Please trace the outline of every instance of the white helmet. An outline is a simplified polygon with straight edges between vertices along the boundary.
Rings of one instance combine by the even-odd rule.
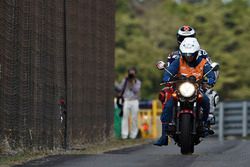
[[[196,38],[192,37],[186,37],[182,42],[179,47],[180,53],[181,51],[181,55],[186,59],[186,61],[190,62],[196,59],[198,55],[199,49],[200,51],[200,46]]]

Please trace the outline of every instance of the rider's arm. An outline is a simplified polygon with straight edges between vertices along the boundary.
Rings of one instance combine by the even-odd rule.
[[[206,77],[207,79],[207,84],[211,86],[213,86],[214,85],[216,80],[215,75],[213,71],[212,71],[208,73]],[[209,71],[210,71],[212,67],[211,66],[211,65],[207,62],[204,67],[204,74],[205,74]]]
[[[126,78],[125,78],[120,82],[122,83],[116,83],[115,86],[118,91],[122,91],[123,88],[125,84]]]
[[[179,50],[175,51],[174,51],[170,53],[167,59],[167,67],[169,67],[172,62],[180,57],[180,55]]]
[[[209,55],[205,50],[201,49],[200,48],[199,55],[199,56],[207,60],[207,61],[210,65],[212,62],[212,61]]]
[[[179,59],[177,59],[173,61],[167,69],[171,74],[170,74],[166,71],[164,71],[163,77],[162,81],[165,82],[166,82],[170,81],[171,77],[175,76],[178,72],[179,68]]]
[[[207,62],[211,65],[213,61],[212,61],[210,56],[209,55],[205,50],[201,49],[200,48],[199,55],[199,56],[207,60]],[[219,70],[215,71],[214,70],[215,78],[215,84],[217,80],[219,75]]]

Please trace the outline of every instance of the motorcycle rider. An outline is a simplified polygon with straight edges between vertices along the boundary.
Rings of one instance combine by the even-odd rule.
[[[196,32],[194,28],[190,26],[186,25],[180,27],[179,28],[176,35],[177,38],[178,48],[181,43],[186,37],[194,37],[196,36]],[[210,112],[212,115],[212,117],[214,117],[213,113],[214,113],[215,108],[218,103],[219,99],[219,97],[216,91],[215,91],[211,88],[206,88],[204,91],[208,97],[210,101]],[[163,107],[165,103],[166,103],[170,96],[168,95],[171,94],[173,91],[174,90],[170,87],[164,87],[160,92],[159,97],[160,101],[163,103]],[[178,50],[174,51],[171,53],[169,55],[167,59],[167,67],[175,60],[179,58],[181,55],[179,48]],[[205,58],[210,65],[212,63],[211,59],[206,51],[202,49],[200,49],[198,53],[198,57]],[[217,81],[219,75],[219,71],[214,71],[216,80]]]
[[[167,68],[168,71],[169,72],[165,71],[163,77],[163,82],[166,83],[170,81],[172,77],[176,75],[179,76],[184,76],[188,77],[193,75],[194,76],[195,76],[197,80],[201,80],[203,79],[203,75],[210,71],[212,67],[211,66],[209,62],[205,59],[199,56],[200,46],[196,38],[192,37],[186,37],[182,42],[180,45],[179,49],[180,53],[180,57],[174,60]],[[166,132],[168,124],[171,122],[172,118],[174,104],[174,100],[172,96],[171,96],[167,102],[165,103],[163,111],[161,115],[162,129],[162,135],[159,140],[154,144],[158,146],[167,145],[168,145],[168,138]],[[203,97],[201,103],[199,104],[203,109],[203,122],[206,123],[207,121],[208,115],[210,108],[210,104],[209,99],[206,94],[202,92]],[[214,85],[216,80],[215,75],[213,72],[209,72],[206,77],[206,82],[209,86],[213,86]]]
[[[167,59],[167,66],[168,66],[176,59],[180,57],[180,54],[179,47],[182,41],[187,37],[196,37],[196,33],[195,29],[190,26],[186,25],[182,26],[178,29],[176,36],[177,38],[178,47],[177,50],[172,52],[173,53],[170,53]],[[208,54],[205,50],[201,49],[200,48],[198,55],[199,56],[203,58],[208,59],[206,60],[210,63],[212,63],[210,58]]]

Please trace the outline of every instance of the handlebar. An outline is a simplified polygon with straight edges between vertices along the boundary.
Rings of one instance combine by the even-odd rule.
[[[166,87],[169,87],[177,83],[179,83],[187,81],[197,85],[202,86],[210,87],[210,88],[213,86],[208,85],[206,80],[205,82],[204,79],[196,80],[196,78],[188,77],[190,78],[184,77],[179,78],[181,77],[175,77],[175,79],[167,82],[162,82],[161,81],[160,86],[166,85]]]

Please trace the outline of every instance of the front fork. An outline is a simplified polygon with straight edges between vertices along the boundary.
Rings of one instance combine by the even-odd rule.
[[[177,128],[176,133],[177,135],[180,134],[180,125],[179,127],[180,120],[178,116],[176,119],[176,130]],[[178,100],[177,105],[177,114],[180,113],[180,103]]]
[[[193,117],[194,115],[193,124],[193,129],[192,134],[195,135],[196,135],[196,120],[197,108],[197,104],[198,103],[194,102],[193,109]]]

